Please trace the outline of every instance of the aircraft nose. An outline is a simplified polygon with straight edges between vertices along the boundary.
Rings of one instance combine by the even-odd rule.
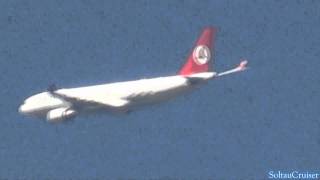
[[[23,114],[27,114],[30,110],[28,108],[25,104],[23,104],[19,107],[19,111],[18,109],[19,113]]]

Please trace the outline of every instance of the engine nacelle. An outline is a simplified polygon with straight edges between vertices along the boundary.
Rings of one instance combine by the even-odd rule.
[[[75,110],[68,108],[57,108],[52,110],[47,113],[47,121],[49,122],[56,123],[71,119],[75,117],[77,113]]]

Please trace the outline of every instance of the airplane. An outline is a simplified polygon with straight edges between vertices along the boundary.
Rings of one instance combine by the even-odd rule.
[[[217,30],[213,27],[206,27],[201,33],[185,63],[177,74],[169,76],[112,83],[90,86],[73,88],[59,89],[52,85],[46,91],[27,98],[19,108],[20,114],[36,117],[47,120],[47,122],[54,123],[62,122],[73,119],[80,114],[101,111],[109,113],[127,113],[140,107],[154,104],[166,101],[184,93],[194,89],[200,85],[205,83],[209,80],[230,74],[243,71],[247,69],[248,60],[242,60],[238,66],[230,70],[219,73],[211,70],[213,58],[214,41]]]

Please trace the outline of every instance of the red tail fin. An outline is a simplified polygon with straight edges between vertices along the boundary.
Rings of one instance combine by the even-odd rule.
[[[204,29],[201,35],[197,41],[196,44],[188,58],[187,61],[178,74],[183,75],[188,75],[196,73],[205,72],[209,70],[210,65],[210,61],[213,55],[211,52],[212,52],[214,39],[215,37],[216,29],[211,27],[209,27]]]

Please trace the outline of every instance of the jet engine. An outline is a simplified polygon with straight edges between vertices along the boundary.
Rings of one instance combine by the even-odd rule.
[[[56,123],[71,119],[75,117],[77,113],[76,111],[70,108],[57,108],[52,110],[47,113],[47,121],[49,122]]]

